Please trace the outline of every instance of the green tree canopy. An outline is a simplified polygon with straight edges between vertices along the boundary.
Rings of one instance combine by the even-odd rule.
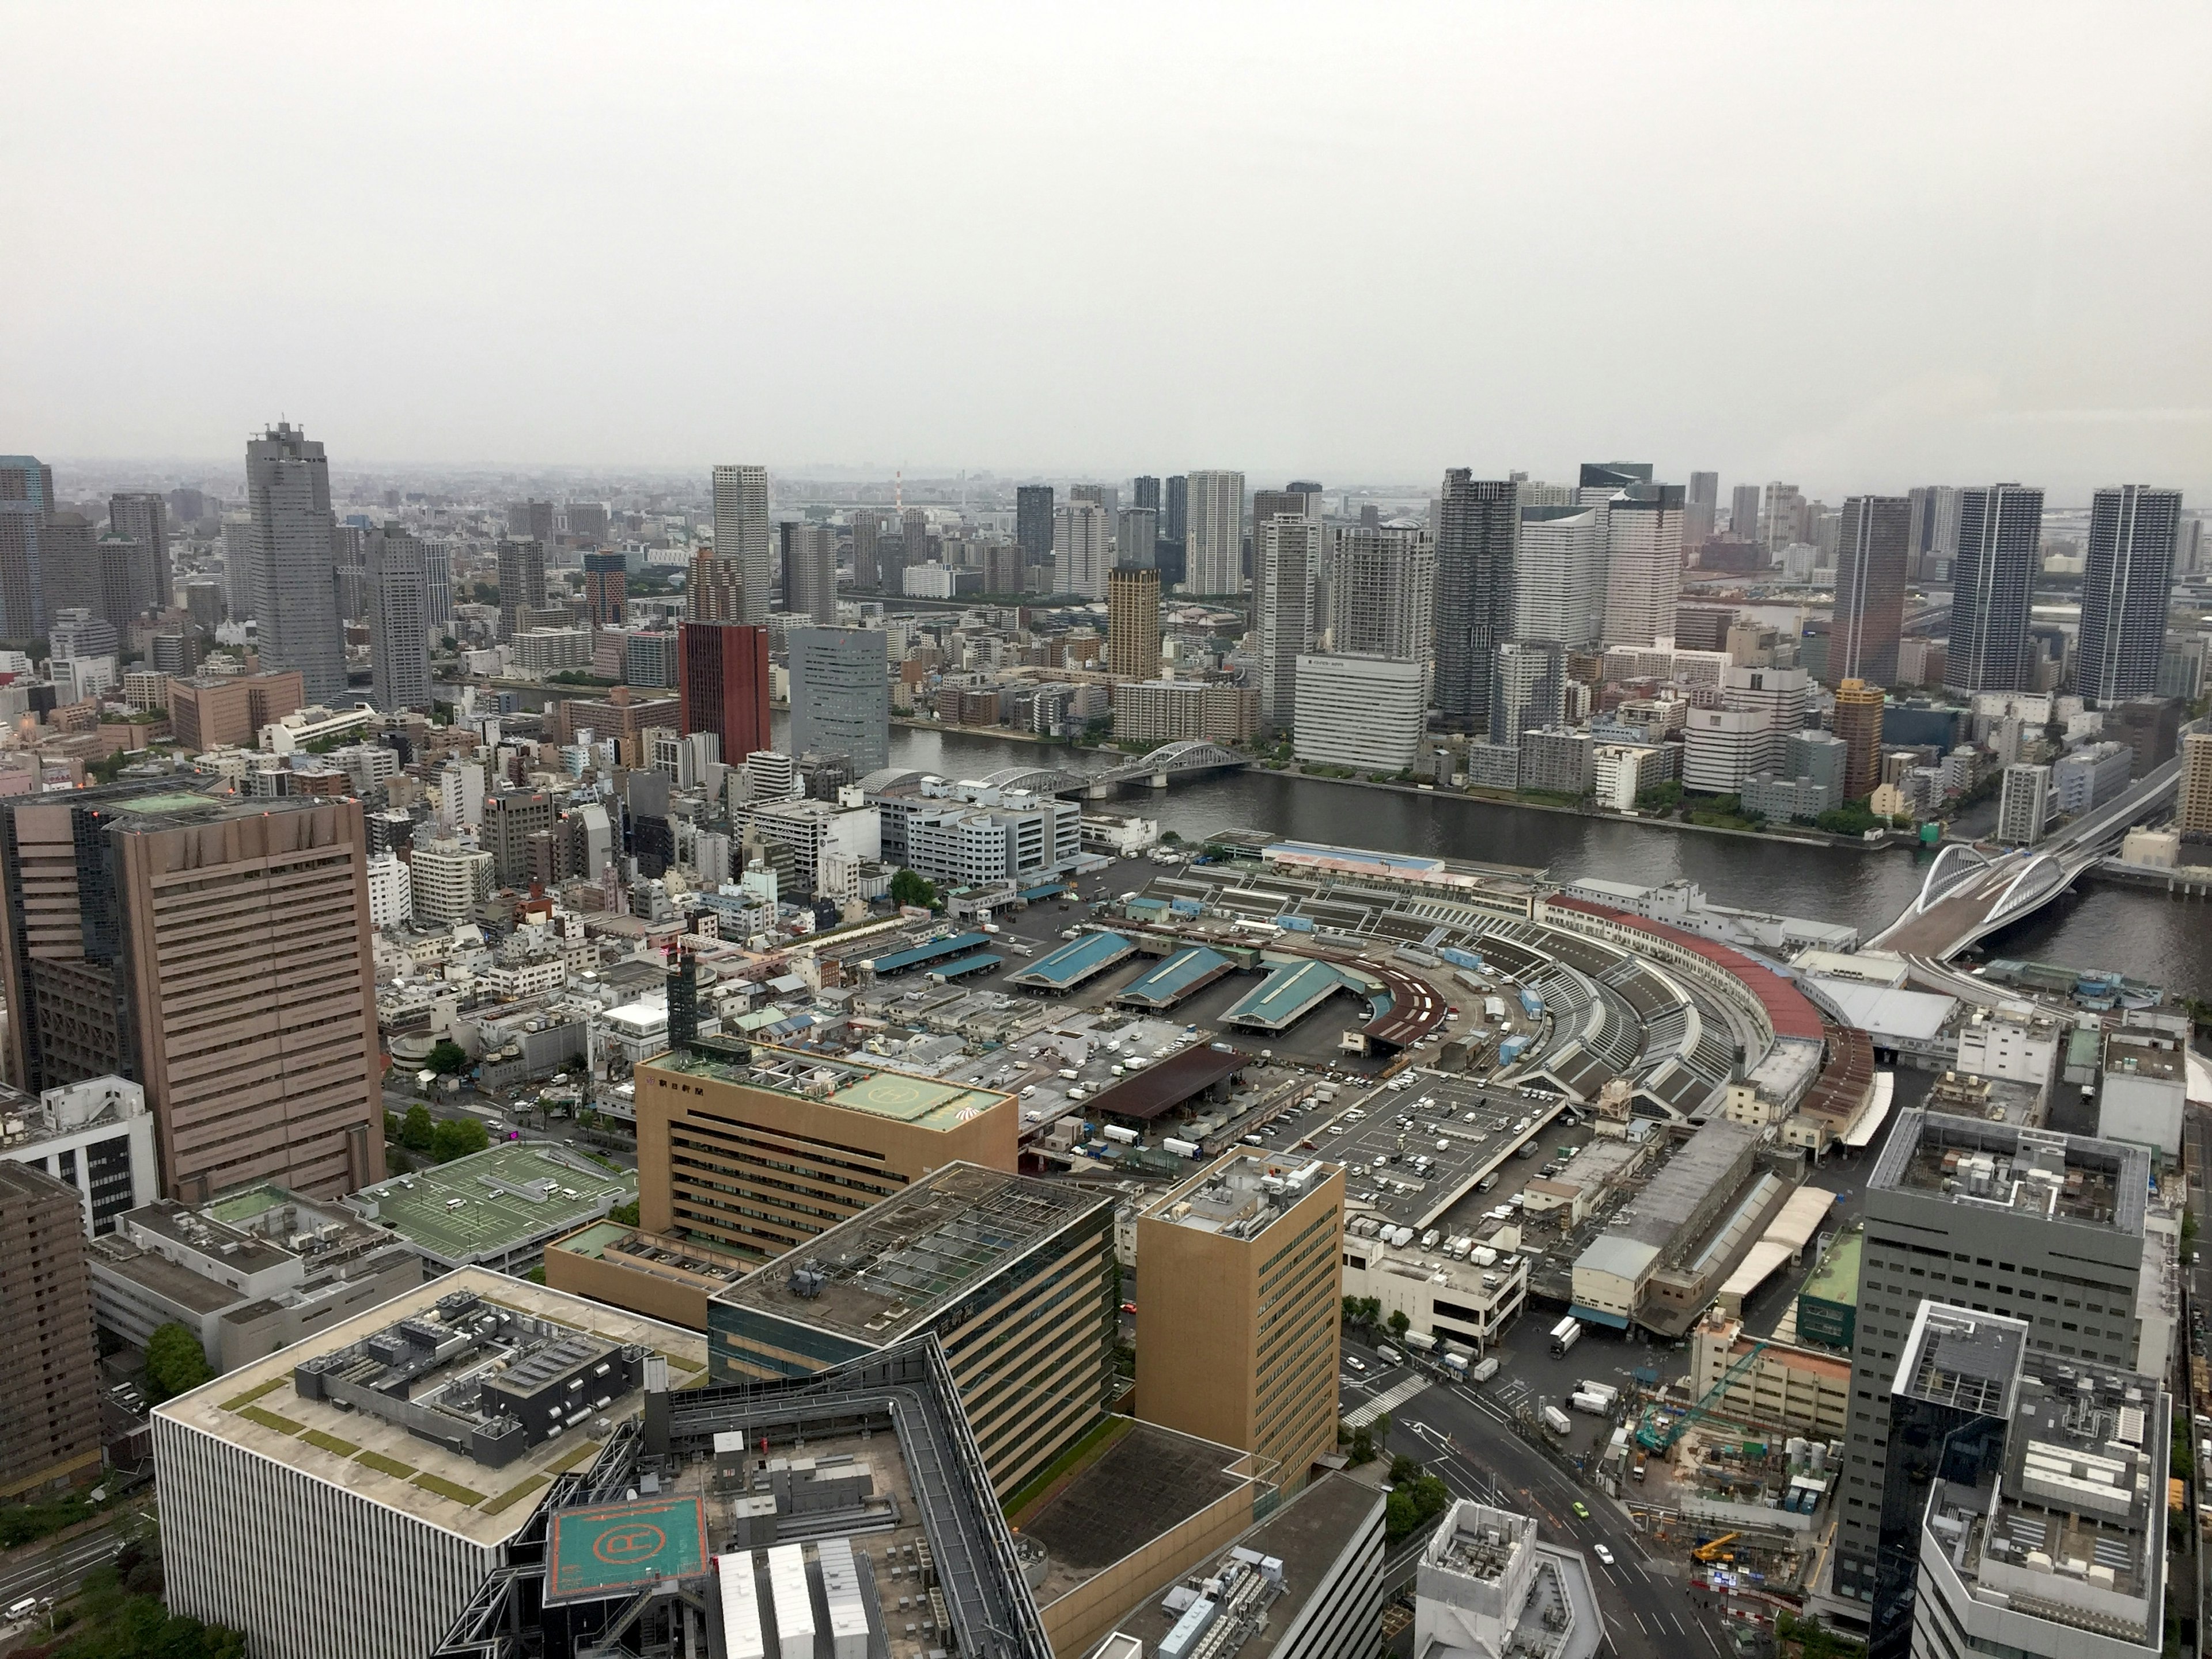
[[[398,1139],[402,1146],[412,1151],[422,1152],[431,1150],[435,1126],[427,1106],[418,1103],[410,1106],[400,1123]]]
[[[149,1397],[157,1403],[202,1385],[214,1376],[198,1337],[180,1322],[170,1322],[155,1328],[148,1341],[145,1368]]]
[[[934,885],[915,871],[902,867],[893,875],[888,892],[894,902],[904,906],[936,908],[938,896]]]
[[[438,1121],[434,1131],[430,1150],[436,1161],[441,1164],[485,1150],[490,1142],[488,1131],[482,1123],[471,1120],[449,1120]]]
[[[442,1074],[458,1073],[468,1066],[469,1060],[465,1049],[449,1039],[441,1039],[432,1048],[427,1060],[428,1068]]]
[[[1402,1310],[1393,1310],[1389,1316],[1388,1324],[1394,1334],[1402,1339],[1406,1334],[1410,1326],[1410,1319]]]

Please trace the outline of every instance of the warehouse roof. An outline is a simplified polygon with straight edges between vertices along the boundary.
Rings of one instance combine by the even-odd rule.
[[[1239,1073],[1248,1063],[1248,1057],[1241,1052],[1200,1045],[1184,1049],[1166,1060],[1145,1067],[1104,1089],[1085,1102],[1085,1112],[1103,1117],[1149,1121],[1183,1104],[1216,1084]]]

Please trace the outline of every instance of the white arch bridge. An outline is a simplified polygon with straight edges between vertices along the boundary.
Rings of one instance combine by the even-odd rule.
[[[1249,764],[1249,757],[1213,743],[1188,739],[1160,745],[1138,758],[1104,770],[1086,773],[1048,767],[1000,769],[975,781],[993,788],[1061,794],[1078,793],[1103,797],[1125,784],[1146,783],[1154,787],[1165,787],[1179,778],[1243,768]]]

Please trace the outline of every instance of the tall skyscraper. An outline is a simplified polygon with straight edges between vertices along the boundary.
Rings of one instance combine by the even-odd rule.
[[[1680,590],[1684,556],[1686,507],[1683,486],[1641,483],[1626,486],[1609,499],[1607,514],[1607,552],[1601,637],[1606,643],[1642,647],[1674,632],[1674,613]]]
[[[741,599],[737,621],[764,626],[769,617],[773,574],[773,555],[769,516],[769,484],[765,466],[723,464],[713,469],[715,558],[733,567]]]
[[[903,509],[902,516],[900,562],[901,584],[895,587],[890,581],[888,562],[885,566],[887,591],[902,591],[903,571],[931,562],[929,517],[927,510],[918,507]]]
[[[148,607],[167,607],[172,602],[173,574],[167,544],[167,503],[161,493],[130,493],[113,494],[110,501],[110,523],[113,532],[138,544],[140,562],[131,581],[136,616]]]
[[[2181,738],[2182,771],[2178,787],[2176,825],[2184,837],[2196,841],[2212,840],[2212,732],[2196,732]]]
[[[1508,641],[1501,643],[1491,656],[1492,680],[1488,708],[1488,741],[1499,744],[1518,744],[1522,732],[1554,726],[1562,719],[1565,686],[1564,654],[1558,644],[1546,641]]]
[[[1327,625],[1331,651],[1431,663],[1434,656],[1437,558],[1434,543],[1427,533],[1413,528],[1339,527],[1327,596]]]
[[[0,638],[21,646],[45,632],[46,616],[44,572],[47,524],[54,510],[51,469],[32,456],[0,456]]]
[[[536,540],[508,538],[497,544],[496,565],[501,637],[510,641],[530,626],[524,613],[546,609],[546,563],[544,543]]]
[[[1806,501],[1795,483],[1771,483],[1765,486],[1760,527],[1764,544],[1770,552],[1778,552],[1787,546],[1807,539]]]
[[[1607,591],[1607,508],[1601,504],[1522,507],[1515,574],[1514,636],[1526,640],[1546,641],[1577,651],[1596,642],[1602,629]],[[1679,538],[1679,504],[1675,509],[1675,535]]]
[[[383,1117],[362,805],[351,799],[196,797],[163,781],[75,791],[64,801],[27,796],[1,802],[0,976],[4,976],[12,1076],[33,1091],[111,1073],[140,1083],[155,1113],[164,1194],[192,1204],[240,1184],[266,1179],[320,1198],[355,1190],[383,1177]]]
[[[1120,566],[1152,569],[1157,566],[1158,513],[1156,508],[1138,507],[1123,510],[1115,531],[1115,562]]]
[[[1115,676],[1138,680],[1155,679],[1160,672],[1160,589],[1158,570],[1148,566],[1125,564],[1114,567],[1108,578],[1109,623],[1108,668]],[[1150,515],[1133,511],[1124,519]]]
[[[1069,487],[1068,500],[1072,502],[1089,501],[1101,507],[1105,516],[1108,538],[1110,544],[1115,539],[1118,530],[1120,491],[1117,486],[1097,483],[1074,483]]]
[[[2027,635],[2031,594],[2039,557],[2043,491],[2014,483],[1965,489],[1960,492],[1959,543],[1953,569],[1953,605],[1944,685],[1955,692],[2032,690],[2033,664]]]
[[[854,586],[861,592],[878,592],[884,586],[881,562],[882,514],[874,508],[856,508],[851,515],[850,530],[854,557]]]
[[[679,623],[678,632],[679,721],[684,734],[711,731],[719,737],[725,762],[734,764],[755,751],[771,749],[769,643],[766,627],[743,623],[688,621]]]
[[[836,532],[828,524],[793,523],[785,526],[788,552],[785,605],[787,611],[825,625],[834,625],[837,621]]]
[[[387,714],[411,708],[428,712],[433,702],[428,649],[430,598],[428,562],[417,539],[390,525],[367,532],[364,552],[374,705]]]
[[[1017,488],[1016,539],[1023,552],[1024,564],[1042,564],[1053,557],[1055,496],[1052,485],[1021,485]]]
[[[1613,462],[1581,464],[1577,489],[1601,489],[1609,494],[1633,484],[1651,483],[1654,468],[1650,463]]]
[[[8,1402],[0,1414],[0,1500],[34,1499],[95,1476],[101,1466],[100,1373],[82,1200],[75,1187],[27,1164],[0,1159],[0,1320],[9,1336],[0,1349],[0,1397]],[[73,1165],[78,1155],[73,1149],[64,1154]]]
[[[1106,598],[1106,574],[1113,562],[1105,509],[1095,502],[1073,499],[1054,511],[1053,550],[1055,592],[1093,599]]]
[[[507,511],[507,534],[517,540],[537,540],[542,544],[551,543],[555,534],[555,514],[553,504],[549,501],[525,501],[510,503]]]
[[[1243,592],[1243,554],[1244,476],[1238,471],[1204,471],[1187,474],[1188,513],[1185,588],[1197,594],[1231,595]]]
[[[1475,480],[1467,468],[1447,471],[1437,505],[1434,611],[1437,702],[1447,724],[1462,730],[1486,730],[1489,725],[1493,656],[1498,647],[1513,636],[1520,510],[1517,483],[1513,480]]]
[[[1911,505],[1907,496],[1848,496],[1841,514],[1833,616],[1825,678],[1832,685],[1856,678],[1884,688],[1896,684],[1910,543]]]
[[[880,629],[840,627],[798,627],[787,634],[791,696],[790,749],[793,755],[843,753],[849,757],[854,778],[888,766],[890,703],[887,637]]]
[[[306,440],[301,429],[281,422],[246,445],[246,488],[252,527],[247,588],[264,666],[295,668],[301,672],[309,702],[334,705],[343,701],[346,688],[343,638],[332,572],[331,536],[336,522],[331,507],[327,461],[322,443]]]
[[[1957,549],[1959,490],[1948,486],[1923,486],[1910,489],[1907,499],[1911,504],[1911,521],[1907,534],[1908,580],[1919,580],[1929,574],[1936,562],[1953,559]]]
[[[585,598],[591,624],[596,628],[611,628],[622,626],[626,620],[627,579],[627,559],[619,552],[589,552],[584,555]]]
[[[1711,471],[1692,471],[1690,476],[1684,504],[1683,541],[1686,548],[1695,549],[1715,533],[1718,507],[1718,474]]]
[[[2134,484],[2099,489],[2094,497],[2083,583],[2075,690],[2105,708],[2154,692],[2167,630],[2181,505],[2180,492]]]
[[[1158,514],[1163,507],[1161,481],[1158,477],[1146,475],[1135,477],[1133,482],[1133,504],[1135,508],[1149,509]]]
[[[1266,568],[1262,555],[1263,538],[1266,523],[1278,517],[1301,519],[1310,516],[1318,520],[1318,492],[1312,496],[1296,489],[1255,491],[1252,504],[1252,560],[1251,588],[1255,617],[1267,607]],[[1314,574],[1317,584],[1321,574],[1317,561]]]
[[[1297,658],[1313,647],[1316,621],[1316,598],[1323,533],[1322,526],[1299,514],[1279,514],[1255,525],[1255,594],[1260,647],[1260,700],[1262,721],[1279,727],[1290,726],[1294,719]]]
[[[1174,475],[1164,480],[1161,530],[1163,538],[1182,546],[1187,541],[1188,518],[1188,482],[1186,475]]]
[[[1735,539],[1748,543],[1759,542],[1759,514],[1760,490],[1757,485],[1737,485],[1732,489],[1729,533]]]

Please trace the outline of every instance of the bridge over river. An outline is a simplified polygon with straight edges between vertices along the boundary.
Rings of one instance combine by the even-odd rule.
[[[1143,784],[1163,789],[1176,781],[1245,768],[1250,764],[1249,757],[1210,742],[1187,740],[1165,744],[1132,761],[1099,771],[1082,772],[1048,767],[1011,767],[988,773],[975,781],[995,788],[1104,798],[1123,785]]]
[[[1920,891],[1903,915],[1869,943],[1921,962],[1940,964],[1987,936],[2028,915],[2065,891],[2083,872],[2109,855],[2131,826],[2166,811],[2178,788],[2182,763],[2179,757],[2131,785],[2127,791],[2033,848],[1986,848],[1978,843],[1958,842],[1945,846],[1929,867]]]

